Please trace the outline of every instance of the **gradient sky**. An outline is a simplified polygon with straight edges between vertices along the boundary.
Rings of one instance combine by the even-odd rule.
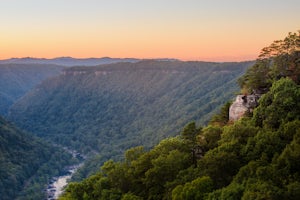
[[[113,57],[158,58],[176,58],[186,60],[237,61],[255,59],[262,48],[269,45],[272,41],[283,38],[290,32],[295,32],[300,29],[300,0],[0,0],[0,59],[15,57],[37,57],[50,58],[64,56],[70,56],[79,58],[108,56]]]

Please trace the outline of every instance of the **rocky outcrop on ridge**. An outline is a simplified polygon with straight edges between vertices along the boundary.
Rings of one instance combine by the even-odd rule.
[[[246,112],[252,112],[255,107],[257,107],[258,103],[258,100],[260,96],[255,94],[253,95],[237,95],[236,99],[232,104],[229,109],[229,121],[235,121],[239,119],[243,116],[244,116]]]

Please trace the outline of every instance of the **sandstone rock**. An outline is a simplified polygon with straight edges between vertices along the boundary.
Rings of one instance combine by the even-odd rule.
[[[243,99],[244,95],[238,95],[236,98],[236,99],[230,107],[229,110],[229,120],[231,121],[235,121],[242,117],[246,112],[249,109],[243,104],[244,100]]]
[[[230,107],[229,112],[229,120],[231,121],[235,121],[239,119],[243,116],[244,116],[247,111],[252,112],[255,107],[257,107],[258,103],[257,100],[258,100],[260,96],[258,95],[237,95],[236,99]]]

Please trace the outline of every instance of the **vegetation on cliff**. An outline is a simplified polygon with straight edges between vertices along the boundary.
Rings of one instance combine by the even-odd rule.
[[[238,81],[238,82],[244,93],[265,93],[271,86],[273,82],[278,80],[283,77],[288,77],[293,80],[296,84],[300,84],[300,71],[299,67],[300,57],[300,31],[297,33],[289,33],[287,37],[282,40],[277,40],[273,42],[270,46],[263,48],[255,64],[250,68],[247,71]]]
[[[212,118],[208,126],[204,127],[197,127],[194,121],[185,126],[180,135],[162,140],[158,145],[148,151],[140,146],[126,150],[124,161],[107,161],[98,173],[80,182],[70,184],[60,200],[79,199],[90,200],[94,199],[149,200],[169,199],[178,200],[209,199],[296,199],[300,197],[300,101],[299,75],[300,65],[299,59],[300,33],[290,34],[283,42],[274,42],[278,44],[283,44],[290,39],[296,43],[294,47],[282,53],[271,54],[265,54],[266,51],[275,48],[273,44],[265,49],[257,61],[239,81],[247,92],[263,91],[264,95],[260,98],[258,107],[254,109],[253,116],[247,116],[233,123],[227,123],[226,108],[228,109],[228,104],[224,106],[221,113]]]

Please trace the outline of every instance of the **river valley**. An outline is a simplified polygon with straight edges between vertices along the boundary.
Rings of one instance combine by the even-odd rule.
[[[73,150],[67,149],[69,148],[64,147],[64,149],[70,153],[75,158],[76,158],[81,161],[80,163],[75,165],[67,166],[65,172],[63,173],[59,176],[51,178],[51,179],[48,184],[46,190],[47,200],[55,200],[63,193],[64,189],[67,185],[69,180],[71,179],[73,174],[84,164],[84,159],[85,161],[86,157]]]

